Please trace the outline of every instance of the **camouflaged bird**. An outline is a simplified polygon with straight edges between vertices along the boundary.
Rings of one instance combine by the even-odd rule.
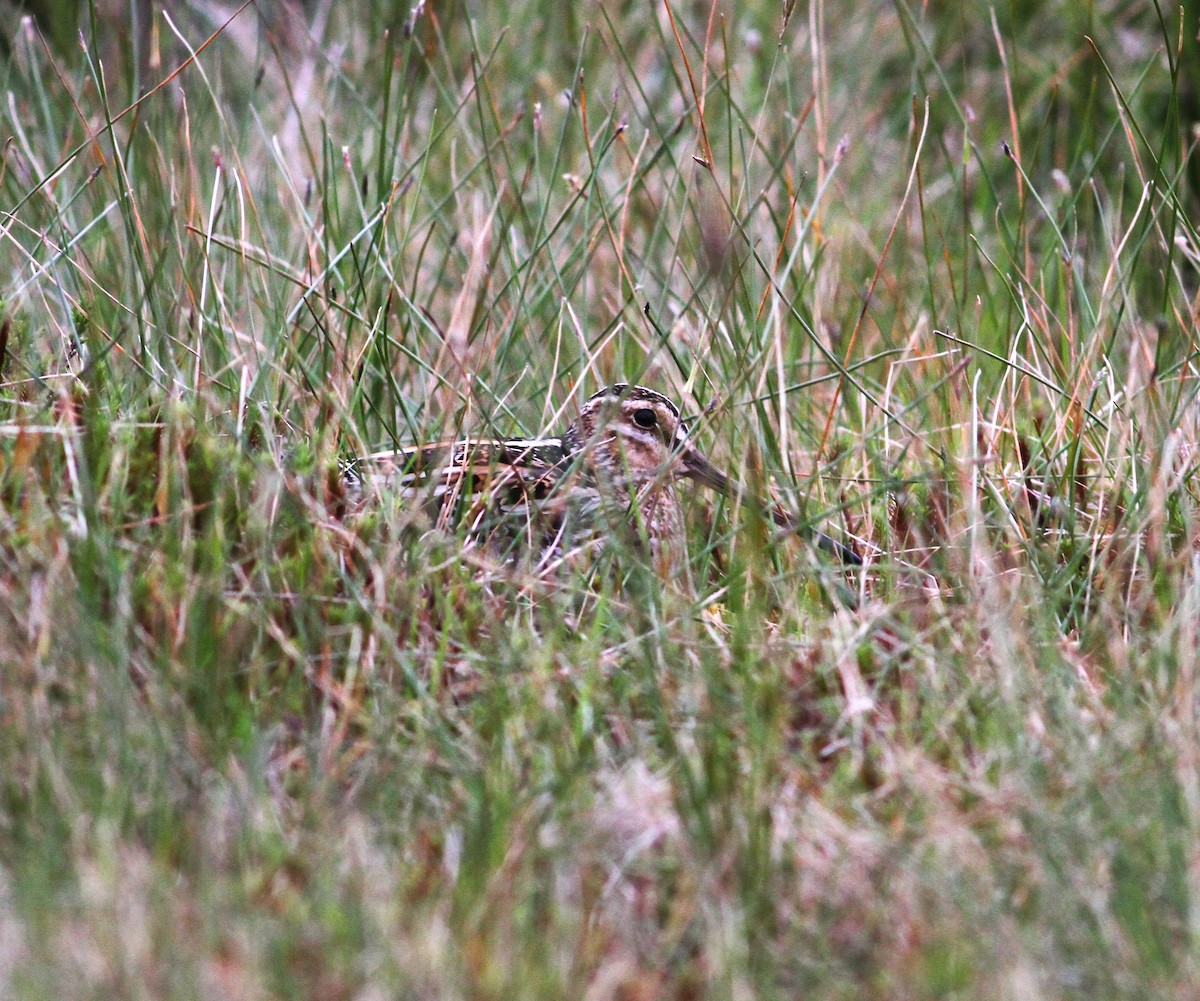
[[[739,485],[714,466],[693,443],[677,407],[663,395],[641,386],[617,384],[598,391],[585,402],[574,422],[559,436],[531,439],[464,439],[376,453],[347,464],[343,472],[352,507],[362,511],[372,495],[395,494],[419,502],[436,526],[460,531],[466,539],[485,539],[495,550],[507,554],[520,550],[536,552],[541,567],[578,549],[605,545],[611,539],[648,553],[660,574],[675,575],[686,563],[686,524],[675,484],[686,478],[729,496],[741,494]],[[813,543],[850,565],[862,564],[857,554],[821,533],[811,533]],[[779,507],[762,505],[774,522],[786,530],[804,531],[797,521]]]

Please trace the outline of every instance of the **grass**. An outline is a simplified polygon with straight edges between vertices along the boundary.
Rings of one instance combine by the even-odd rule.
[[[9,998],[1193,998],[1200,987],[1200,748],[1197,733],[1197,356],[1196,5],[908,4],[847,12],[833,5],[745,5],[329,4],[315,2],[306,28],[280,8],[174,5],[142,33],[85,8],[83,47],[44,44],[28,21],[14,28],[2,63],[0,357],[0,995]],[[794,542],[775,546],[750,509],[700,495],[692,506],[691,583],[658,580],[628,552],[553,579],[505,570],[391,505],[356,525],[337,518],[337,459],[448,434],[534,434],[560,425],[586,393],[615,380],[641,381],[680,399],[713,459],[869,555],[866,572],[844,574]]]

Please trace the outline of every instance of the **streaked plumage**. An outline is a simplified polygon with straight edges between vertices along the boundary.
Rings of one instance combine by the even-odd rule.
[[[643,387],[617,383],[589,397],[573,423],[559,436],[536,439],[469,439],[431,444],[372,454],[347,465],[343,475],[354,507],[362,509],[373,495],[397,492],[420,503],[437,526],[457,529],[473,539],[486,538],[497,549],[527,548],[538,552],[543,561],[582,543],[613,538],[648,551],[662,574],[675,574],[686,560],[684,516],[674,484],[686,478],[731,496],[740,493],[738,486],[712,464],[691,441],[676,406],[661,394]],[[859,556],[818,532],[814,543],[851,565],[861,564]],[[798,528],[794,519],[776,506],[766,508],[777,525],[786,529]]]

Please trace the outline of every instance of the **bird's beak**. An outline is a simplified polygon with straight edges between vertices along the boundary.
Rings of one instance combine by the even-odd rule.
[[[734,492],[731,480],[708,460],[693,446],[687,445],[680,454],[683,475],[724,495],[730,495]]]
[[[821,532],[800,524],[796,518],[777,504],[767,504],[759,500],[757,505],[783,532],[798,532],[807,538],[820,549],[841,559],[844,565],[859,566],[864,562],[858,554]],[[682,475],[715,490],[723,495],[732,497],[742,492],[740,486],[712,464],[695,447],[685,446],[680,455]]]
[[[718,469],[694,447],[686,447],[680,455],[683,475],[714,490],[725,496],[734,497],[744,492],[740,484]],[[768,505],[759,500],[753,501],[781,528],[792,528],[796,523],[779,505]]]

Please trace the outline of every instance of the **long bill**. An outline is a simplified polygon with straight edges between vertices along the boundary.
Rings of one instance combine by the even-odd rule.
[[[776,525],[788,532],[794,532],[804,535],[819,549],[840,559],[846,565],[861,566],[864,562],[857,553],[825,534],[802,524],[792,515],[777,504],[768,505],[759,500],[760,506],[771,518]],[[694,481],[709,487],[728,498],[744,493],[740,485],[718,469],[694,446],[686,445],[679,454],[683,474]]]

